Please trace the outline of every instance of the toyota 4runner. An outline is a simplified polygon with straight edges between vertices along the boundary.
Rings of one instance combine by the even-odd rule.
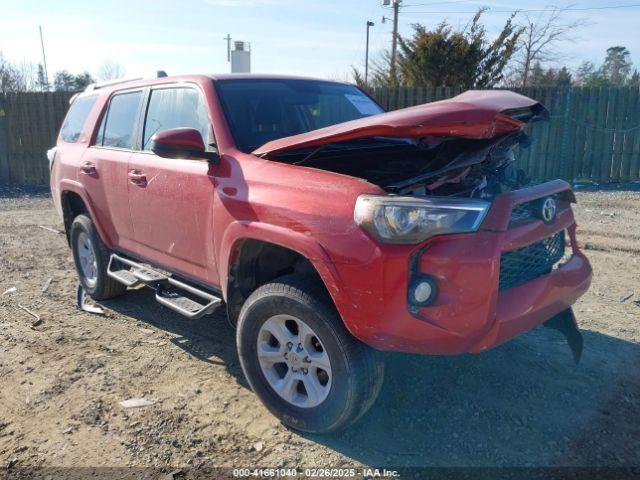
[[[589,288],[592,268],[577,246],[571,187],[561,179],[533,185],[514,164],[515,155],[530,142],[524,127],[549,115],[540,103],[510,91],[470,91],[451,99],[386,113],[364,92],[353,85],[294,77],[218,75],[169,77],[92,85],[73,99],[56,145],[49,153],[53,201],[62,217],[82,287],[97,301],[125,294],[128,288],[151,287],[158,302],[193,320],[224,306],[230,322],[236,326],[239,359],[250,386],[271,412],[286,424],[304,431],[325,432],[344,427],[359,418],[373,404],[383,381],[383,364],[376,350],[442,355],[482,352],[543,324],[563,331],[578,360],[583,344],[570,307]]]

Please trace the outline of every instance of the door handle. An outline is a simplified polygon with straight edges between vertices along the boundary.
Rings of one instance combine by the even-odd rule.
[[[87,175],[95,175],[97,174],[97,170],[96,166],[93,162],[85,161],[81,163],[80,169],[80,173]]]
[[[137,185],[146,185],[146,180],[147,182],[146,176],[145,174],[141,172],[136,170],[131,170],[133,171],[128,172],[128,177],[131,183]]]

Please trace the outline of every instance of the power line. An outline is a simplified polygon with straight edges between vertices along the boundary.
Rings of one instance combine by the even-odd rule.
[[[553,8],[537,9],[505,9],[501,10],[487,9],[484,14],[493,13],[498,13],[529,12],[533,13],[538,12],[547,12],[555,10],[568,11],[579,11],[600,10],[628,8],[640,7],[640,4],[629,4],[627,5],[617,5],[593,7],[573,7],[561,8],[557,7]],[[477,13],[477,10],[473,11],[405,11],[405,13],[418,14],[470,14]]]
[[[425,3],[409,4],[405,4],[400,7],[402,8],[418,6],[426,6],[444,4],[465,3],[479,3],[473,0],[448,0],[446,1],[442,1]]]

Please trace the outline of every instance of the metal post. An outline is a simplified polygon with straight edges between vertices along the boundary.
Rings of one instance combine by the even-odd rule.
[[[48,77],[48,73],[44,46],[42,28],[43,27],[39,26],[40,39],[43,63],[43,67],[45,79],[45,87],[47,91],[49,90]]]
[[[227,61],[230,62],[231,58],[231,39],[232,41],[230,34],[226,34],[228,35],[223,39],[227,41]]]
[[[392,0],[393,6],[393,22],[392,45],[391,59],[390,72],[390,79],[394,86],[397,84],[396,77],[396,70],[397,48],[398,25],[398,21],[399,5],[401,0]]]
[[[375,26],[374,22],[368,21],[367,20],[366,27],[366,43],[365,64],[365,84],[368,84],[368,69],[369,49],[369,31],[370,27]]]

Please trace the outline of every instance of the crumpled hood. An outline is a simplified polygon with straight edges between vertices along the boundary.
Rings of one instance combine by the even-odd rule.
[[[319,147],[326,144],[371,137],[383,137],[418,138],[426,136],[442,136],[475,139],[488,139],[523,129],[526,123],[548,117],[548,112],[540,103],[525,96],[507,90],[471,90],[449,99],[388,112],[338,124],[300,134],[271,141],[251,152],[264,158],[272,157],[278,153],[302,148]]]

